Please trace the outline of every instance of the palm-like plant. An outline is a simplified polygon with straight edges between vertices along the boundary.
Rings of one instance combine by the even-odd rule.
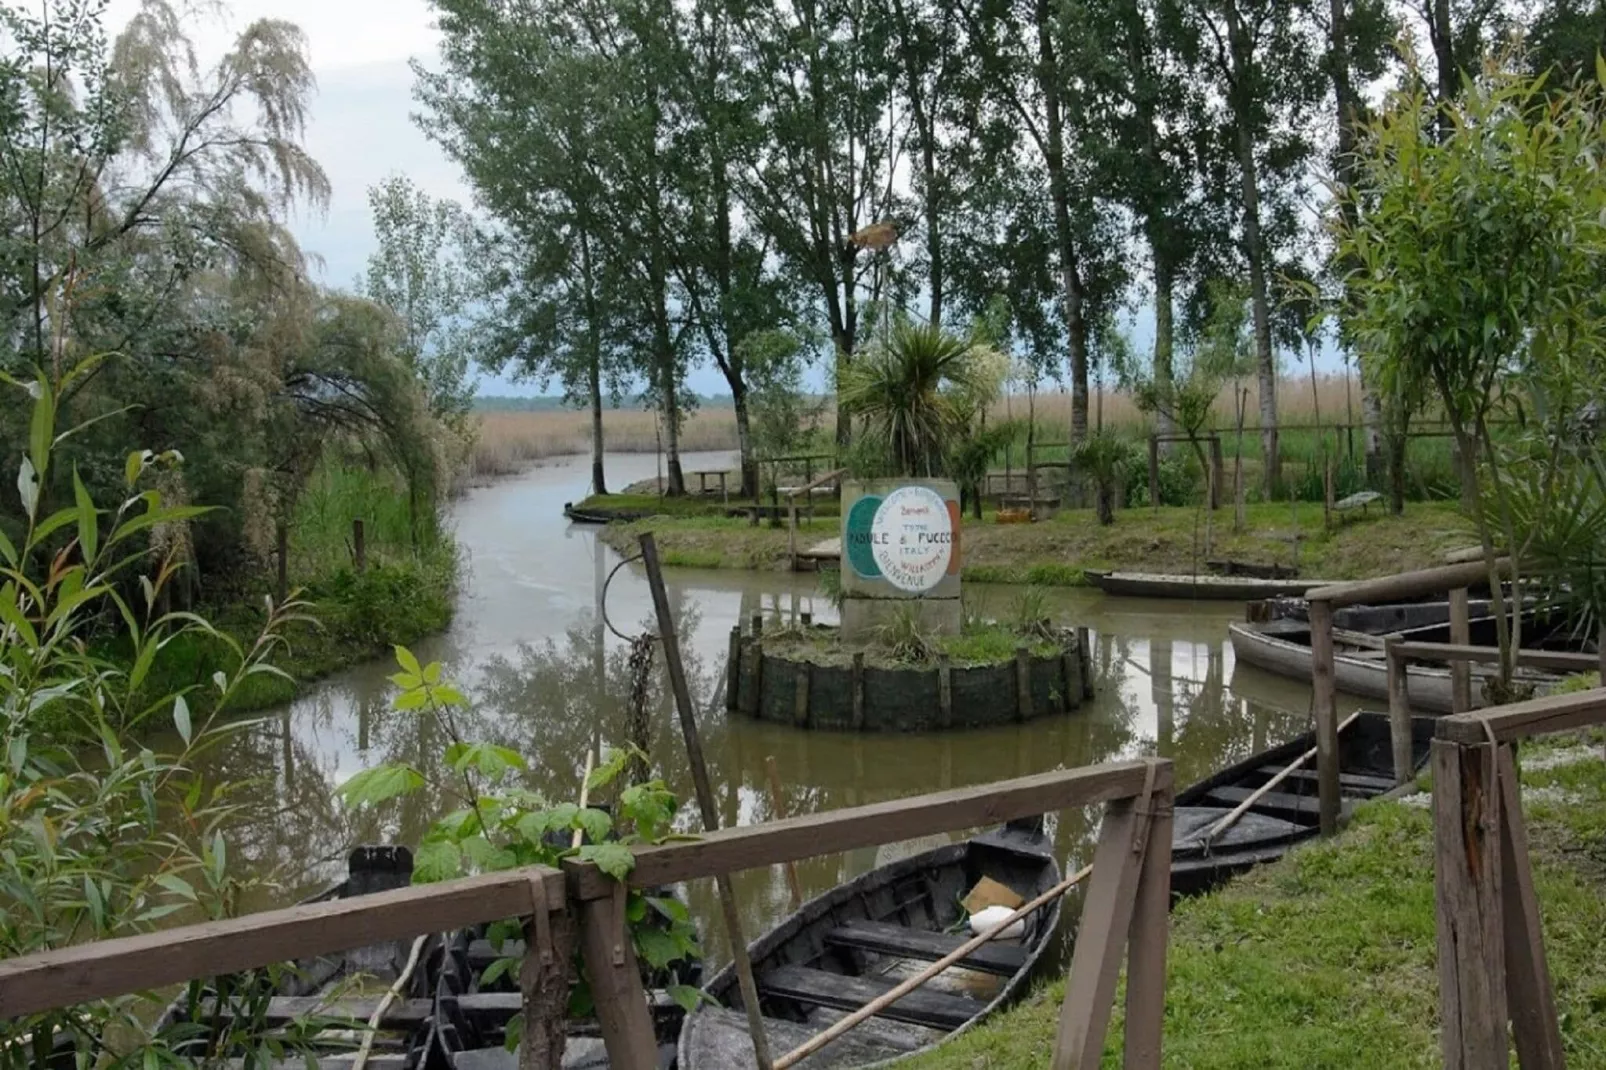
[[[897,474],[909,477],[931,477],[943,473],[946,445],[963,432],[975,408],[975,395],[986,391],[985,372],[977,358],[987,351],[972,340],[949,334],[934,326],[897,323],[887,343],[866,353],[864,357],[843,369],[838,387],[842,406],[860,420],[868,433],[884,443]]]

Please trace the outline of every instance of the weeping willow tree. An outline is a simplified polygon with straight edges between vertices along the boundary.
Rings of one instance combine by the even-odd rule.
[[[442,481],[438,430],[418,401],[417,378],[398,357],[404,342],[394,316],[366,302],[326,294],[307,281],[308,265],[285,224],[292,207],[325,207],[330,183],[301,143],[315,85],[303,33],[291,23],[268,18],[248,24],[216,63],[202,65],[187,35],[181,9],[165,0],[146,0],[115,39],[104,33],[107,0],[66,0],[29,11],[0,4],[0,283],[0,370],[31,380],[36,366],[70,386],[62,400],[74,422],[100,420],[78,440],[76,464],[94,495],[119,487],[127,442],[182,449],[189,460],[174,495],[229,507],[208,515],[186,539],[205,570],[231,574],[283,519],[323,449],[345,443],[395,464],[416,501],[431,500]],[[24,427],[0,421],[0,448],[13,457]],[[67,496],[71,467],[62,465],[42,494]],[[112,354],[73,377],[73,368],[102,354]]]

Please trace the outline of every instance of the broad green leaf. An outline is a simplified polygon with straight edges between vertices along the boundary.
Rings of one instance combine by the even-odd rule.
[[[155,879],[156,883],[161,887],[170,892],[193,902],[198,902],[198,897],[192,885],[181,877],[171,873],[158,875]]]
[[[429,695],[421,688],[399,693],[393,702],[393,707],[399,711],[406,711],[419,709],[428,705]]]
[[[505,1026],[504,1049],[511,1053],[517,1051],[521,1043],[524,1030],[524,1014],[522,1010],[510,1018]]]
[[[15,568],[18,563],[17,553],[15,547],[3,530],[0,530],[0,557],[3,557],[8,566]]]
[[[190,711],[185,697],[181,694],[175,697],[173,707],[173,719],[175,728],[187,746],[191,741],[192,728]]]
[[[706,1000],[711,1003],[715,1002],[700,989],[690,985],[680,984],[671,984],[664,990],[672,999],[688,1013],[694,1011],[700,1003]]]
[[[392,763],[379,766],[357,773],[336,789],[336,794],[342,797],[348,805],[355,806],[379,803],[417,790],[425,784],[425,778],[415,769],[405,763]]]
[[[432,662],[424,667],[422,674],[423,682],[432,685],[438,685],[441,681],[442,670],[439,662]]]
[[[511,769],[527,770],[527,763],[518,753],[508,748],[486,743],[454,743],[446,750],[446,759],[456,772],[460,773],[472,768],[487,777],[496,778]]]
[[[151,456],[151,452],[147,450],[136,450],[130,452],[125,461],[125,481],[128,488],[132,489],[142,474]]]
[[[688,909],[680,900],[670,897],[654,897],[650,896],[645,899],[652,907],[671,921],[684,924],[689,924],[691,919]]]
[[[495,959],[484,971],[479,982],[481,991],[488,989],[500,978],[508,974],[509,970],[519,965],[521,959],[509,957]]]
[[[599,843],[605,840],[612,829],[612,819],[608,814],[600,810],[587,807],[576,812],[572,826],[583,831],[587,839],[594,843]]]
[[[650,926],[635,929],[633,933],[635,946],[640,958],[654,969],[663,969],[676,960],[682,957],[680,946],[666,931]]]
[[[624,880],[635,866],[635,858],[629,847],[614,841],[582,846],[577,856],[582,860],[594,863],[604,873],[616,880]]]
[[[431,883],[453,879],[462,873],[462,853],[455,843],[441,840],[422,843],[414,852],[413,883]]]
[[[95,560],[98,548],[98,514],[88,493],[81,479],[76,465],[73,467],[73,483],[75,502],[78,512],[78,522],[79,540],[84,560],[91,563]]]
[[[54,438],[55,408],[54,399],[50,384],[44,373],[40,370],[38,380],[40,392],[34,405],[30,433],[30,457],[33,467],[41,478],[47,472],[51,446]]]
[[[31,521],[34,517],[40,490],[40,481],[36,468],[31,459],[25,456],[21,461],[16,483],[24,513]]]
[[[397,644],[394,649],[397,662],[403,670],[413,676],[422,677],[423,672],[415,656],[404,646]]]

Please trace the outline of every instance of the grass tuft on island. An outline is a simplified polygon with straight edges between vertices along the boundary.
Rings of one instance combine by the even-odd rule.
[[[1438,1026],[1432,814],[1421,794],[1408,802],[1376,802],[1363,806],[1341,837],[1297,849],[1280,862],[1255,870],[1212,895],[1183,902],[1172,914],[1164,1034],[1164,1065],[1199,1070],[1306,1070],[1370,1065],[1395,1069],[1441,1067]],[[1606,960],[1599,952],[1606,926],[1606,765],[1599,758],[1606,731],[1536,740],[1522,746],[1524,800],[1545,940],[1569,1066],[1606,1066]],[[1040,987],[1025,1004],[910,1065],[911,1070],[965,1070],[1048,1065],[1065,984],[1061,981]],[[1120,1066],[1121,1020],[1119,994],[1103,1066]]]
[[[1443,552],[1469,544],[1471,530],[1453,502],[1410,503],[1403,515],[1394,518],[1374,507],[1369,514],[1347,518],[1326,530],[1320,503],[1248,505],[1244,531],[1234,534],[1230,507],[1216,512],[1211,551],[1205,552],[1206,516],[1201,509],[1180,507],[1138,508],[1118,511],[1114,525],[1098,526],[1091,510],[1064,510],[1050,519],[1035,524],[999,524],[990,510],[981,522],[967,517],[963,531],[963,577],[967,582],[1073,586],[1085,585],[1085,569],[1104,569],[1183,574],[1208,571],[1205,559],[1229,558],[1266,564],[1296,565],[1302,577],[1338,580],[1369,578],[1443,564]],[[640,531],[653,531],[664,564],[688,568],[765,570],[788,568],[788,530],[723,516],[723,508],[684,498],[673,505],[675,512],[606,527],[602,538],[620,552],[633,552]],[[819,516],[799,528],[798,543],[803,548],[837,536],[840,522],[836,516]],[[586,506],[614,499],[589,499]]]
[[[1023,632],[1018,628],[1001,622],[968,622],[961,635],[914,634],[915,628],[895,622],[884,629],[888,633],[863,644],[844,643],[840,628],[821,625],[765,632],[762,642],[766,652],[797,661],[824,666],[845,666],[851,664],[855,653],[864,653],[866,665],[883,668],[900,668],[932,664],[934,655],[946,655],[957,669],[1012,661],[1021,645],[1037,658],[1059,655],[1065,642],[1075,641],[1069,637],[1062,640],[1045,630]],[[918,646],[933,657],[909,653],[912,646]]]

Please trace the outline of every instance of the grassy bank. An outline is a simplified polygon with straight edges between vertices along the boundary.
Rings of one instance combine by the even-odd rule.
[[[271,662],[291,676],[294,682],[266,673],[247,678],[231,707],[232,712],[247,712],[289,702],[304,685],[357,663],[388,656],[393,643],[409,644],[444,630],[451,620],[458,567],[456,543],[432,516],[423,517],[416,538],[404,493],[389,475],[330,463],[316,473],[298,502],[291,534],[288,578],[291,589],[299,588],[316,623],[293,622],[284,634],[289,646],[280,648]],[[156,658],[145,691],[160,696],[209,679],[216,670],[233,665],[225,643],[193,632],[173,639]],[[231,601],[198,607],[201,614],[241,644],[248,645],[260,634],[265,614],[262,598],[273,589],[272,569],[264,568],[239,588]],[[361,518],[365,526],[366,568],[356,570],[351,541],[352,520]]]
[[[1131,509],[1118,512],[1115,525],[1100,527],[1089,510],[1068,510],[1035,525],[999,525],[990,511],[982,522],[966,519],[963,536],[964,578],[970,581],[1070,586],[1083,584],[1086,568],[1180,573],[1204,569],[1204,559],[1226,557],[1264,563],[1297,563],[1302,576],[1329,579],[1357,579],[1442,564],[1442,552],[1469,543],[1469,529],[1452,503],[1411,503],[1401,517],[1386,516],[1374,506],[1370,515],[1349,520],[1330,531],[1324,530],[1321,505],[1305,503],[1292,510],[1288,504],[1249,506],[1244,533],[1232,533],[1232,510],[1217,512],[1212,550],[1206,553],[1205,513],[1192,508]],[[751,526],[747,520],[684,513],[609,526],[602,537],[617,549],[633,548],[640,530],[653,530],[665,563],[681,567],[759,569],[787,568],[787,530]],[[820,516],[798,533],[801,546],[837,536],[838,519]],[[1300,534],[1296,552],[1285,536],[1296,530]]]
[[[1310,845],[1233,883],[1217,894],[1183,903],[1172,915],[1164,1040],[1164,1065],[1202,1070],[1346,1068],[1361,1065],[1395,1068],[1439,1067],[1435,917],[1431,810],[1403,803],[1381,802],[1364,806],[1346,832],[1332,842]],[[1525,806],[1545,937],[1569,1066],[1606,1066],[1606,960],[1598,953],[1606,924],[1606,765],[1599,757],[1606,734],[1596,732],[1585,749],[1576,738],[1532,742],[1523,748]],[[1025,1005],[912,1065],[913,1070],[964,1070],[1042,1066],[1048,1063],[1064,988],[1063,981],[1043,986]],[[1118,1008],[1103,1065],[1119,1066],[1121,1017]]]

